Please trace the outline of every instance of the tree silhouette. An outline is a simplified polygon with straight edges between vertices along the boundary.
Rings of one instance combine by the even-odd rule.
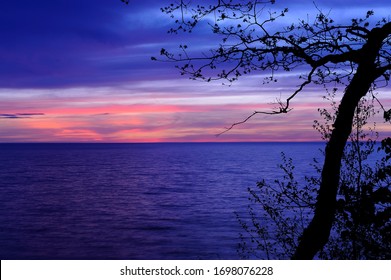
[[[324,259],[389,259],[391,255],[391,197],[390,182],[391,178],[390,149],[391,139],[387,138],[382,141],[379,150],[383,150],[382,158],[374,162],[374,153],[376,153],[376,142],[379,136],[375,123],[371,126],[367,121],[375,115],[374,103],[377,98],[374,96],[361,99],[354,118],[353,129],[343,155],[335,218],[329,240],[316,257]],[[243,258],[258,257],[272,259],[285,259],[291,257],[297,247],[297,239],[308,224],[315,206],[315,200],[319,184],[319,177],[321,169],[316,158],[312,164],[316,174],[298,179],[293,160],[282,153],[282,164],[278,165],[282,171],[283,177],[270,182],[263,180],[257,183],[257,188],[249,188],[249,197],[248,218],[241,216],[237,213],[238,220],[245,232],[240,234],[242,241],[239,245],[239,253]],[[325,109],[318,109],[325,122],[315,120],[314,127],[325,141],[329,139],[337,110],[334,91],[325,98],[331,102],[332,111]]]
[[[294,259],[312,259],[324,246],[328,240],[338,206],[336,198],[340,179],[341,162],[345,145],[351,132],[355,111],[361,98],[378,87],[388,85],[391,67],[391,22],[384,18],[376,23],[372,22],[373,11],[368,11],[364,17],[352,19],[349,24],[338,24],[327,14],[318,9],[314,19],[301,20],[288,26],[276,30],[276,23],[287,14],[288,8],[278,12],[266,11],[267,4],[274,4],[275,0],[263,1],[216,0],[214,4],[197,4],[182,0],[161,9],[175,20],[176,26],[169,31],[176,34],[180,31],[191,33],[202,22],[207,22],[212,32],[221,37],[221,43],[207,53],[203,53],[198,56],[191,54],[187,45],[181,45],[177,54],[161,49],[161,55],[170,61],[176,62],[181,74],[207,81],[222,79],[232,83],[242,76],[257,71],[270,71],[264,82],[277,82],[276,73],[295,70],[301,72],[299,85],[285,101],[279,101],[279,109],[270,111],[256,111],[243,121],[233,124],[228,130],[258,114],[279,114],[288,113],[291,109],[291,100],[310,84],[329,84],[338,87],[344,87],[344,92],[340,101],[330,137],[325,150],[325,159],[321,174],[321,180],[313,218],[301,236],[300,241],[292,257]],[[384,116],[390,116],[386,110]]]

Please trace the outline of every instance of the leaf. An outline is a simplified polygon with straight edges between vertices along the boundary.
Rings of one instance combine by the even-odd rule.
[[[386,121],[390,121],[391,119],[391,109],[387,111],[384,111],[383,117],[385,120]]]

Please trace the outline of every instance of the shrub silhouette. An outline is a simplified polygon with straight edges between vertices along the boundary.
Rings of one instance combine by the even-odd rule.
[[[355,114],[352,133],[344,151],[337,200],[337,209],[329,240],[316,257],[323,259],[391,259],[391,193],[390,189],[391,177],[391,138],[387,138],[381,141],[380,148],[377,144],[378,134],[373,127],[368,126],[368,121],[375,113],[374,98],[361,100]],[[264,180],[257,183],[257,188],[249,188],[250,204],[248,208],[249,218],[237,217],[245,232],[241,234],[239,249],[241,257],[248,258],[289,259],[295,253],[301,234],[312,218],[319,186],[321,169],[318,162],[314,159],[313,165],[316,175],[307,177],[300,182],[296,179],[293,160],[282,153],[282,162],[279,166],[283,173],[282,179],[277,179],[271,183]],[[334,92],[327,97],[331,102],[333,114],[324,109],[318,110],[325,121],[323,124],[315,120],[314,126],[321,134],[323,139],[328,140],[337,111]],[[375,152],[383,152],[382,159],[374,160]]]

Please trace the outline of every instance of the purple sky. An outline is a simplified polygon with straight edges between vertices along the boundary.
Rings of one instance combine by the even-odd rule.
[[[238,81],[230,87],[222,86],[221,82],[209,83],[191,81],[179,74],[172,64],[151,61],[150,56],[158,56],[161,48],[175,50],[183,42],[197,50],[202,50],[218,43],[217,38],[202,28],[193,34],[167,34],[167,30],[173,25],[172,20],[160,12],[160,8],[172,1],[131,1],[127,6],[119,0],[48,0],[32,1],[23,0],[19,1],[3,1],[0,8],[0,142],[46,141],[53,142],[98,141],[109,142],[190,141],[290,141],[319,140],[319,135],[312,129],[313,119],[319,119],[317,108],[327,106],[322,97],[326,92],[312,85],[293,102],[294,109],[290,114],[282,116],[261,116],[217,138],[214,136],[232,123],[243,119],[255,110],[272,109],[277,98],[284,98],[294,91],[299,82],[294,75],[280,75],[280,83],[268,86],[262,85],[262,73],[255,73]],[[377,17],[388,16],[391,9],[391,1],[317,1],[317,6],[325,11],[331,10],[332,16],[341,22],[366,14],[366,10],[373,9]],[[316,13],[312,1],[278,1],[272,8],[289,7],[290,11],[287,22]],[[381,123],[377,128],[388,129]],[[383,92],[391,91],[386,88]]]

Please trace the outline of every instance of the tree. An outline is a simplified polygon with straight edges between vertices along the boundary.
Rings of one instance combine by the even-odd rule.
[[[335,219],[328,242],[316,257],[324,259],[389,259],[391,250],[391,194],[390,183],[391,167],[389,162],[391,150],[387,149],[391,143],[389,138],[383,140],[380,149],[384,150],[382,158],[374,162],[379,156],[376,152],[376,141],[379,135],[375,130],[376,125],[370,126],[367,121],[375,114],[374,105],[374,98],[363,98],[360,102],[355,114],[352,131],[349,142],[345,148],[342,164]],[[245,232],[241,234],[241,242],[238,251],[242,257],[247,258],[255,256],[271,259],[285,259],[292,256],[296,248],[299,235],[308,224],[315,205],[315,199],[318,188],[321,169],[318,162],[314,159],[313,166],[316,174],[298,179],[293,160],[282,153],[283,162],[279,166],[283,173],[283,177],[270,182],[263,180],[257,183],[257,189],[249,188],[250,200],[248,211],[250,219],[238,215],[238,219]],[[326,109],[318,109],[325,122],[315,121],[314,128],[320,132],[323,139],[327,141],[330,137],[336,111],[335,92],[326,97],[331,101],[332,112]]]
[[[327,14],[318,9],[314,20],[303,20],[275,31],[276,22],[287,14],[288,9],[278,12],[265,12],[266,1],[217,0],[212,4],[198,5],[182,0],[177,4],[173,4],[161,10],[176,19],[176,27],[169,31],[175,33],[180,31],[191,32],[204,21],[211,18],[208,23],[212,32],[221,37],[221,43],[209,52],[198,55],[190,55],[188,45],[181,45],[177,54],[162,49],[160,54],[170,61],[177,62],[179,71],[195,79],[211,80],[221,79],[233,82],[242,76],[257,71],[269,71],[269,75],[264,82],[277,82],[275,74],[281,71],[301,70],[302,74],[298,77],[301,81],[296,89],[285,101],[279,101],[279,109],[268,112],[256,111],[243,121],[233,124],[230,128],[246,121],[257,114],[282,114],[291,111],[290,102],[309,84],[332,84],[337,87],[344,87],[343,93],[330,137],[325,150],[325,158],[313,218],[304,231],[292,259],[312,259],[327,243],[336,213],[337,205],[337,195],[340,178],[340,171],[344,148],[352,129],[354,114],[361,98],[378,87],[387,85],[390,78],[391,62],[391,22],[384,18],[376,23],[370,21],[375,12],[369,10],[363,18],[352,19],[349,24],[338,24]],[[267,1],[273,5],[275,0]]]

